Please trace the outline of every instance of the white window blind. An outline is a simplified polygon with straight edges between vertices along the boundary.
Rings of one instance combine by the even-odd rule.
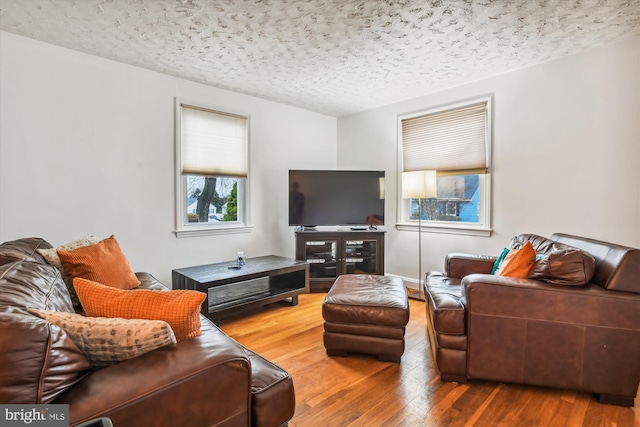
[[[181,174],[221,176],[244,178],[248,173],[248,136],[248,121],[247,117],[212,111],[186,105],[182,105],[181,124]]]
[[[409,118],[401,120],[403,159],[403,171],[431,170],[459,174],[473,174],[486,173],[488,169],[487,142],[487,102],[446,111]]]

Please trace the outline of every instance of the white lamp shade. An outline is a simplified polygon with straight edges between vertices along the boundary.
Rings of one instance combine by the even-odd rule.
[[[421,171],[402,172],[402,199],[420,199],[433,198],[437,197],[437,179],[435,170],[425,170]]]

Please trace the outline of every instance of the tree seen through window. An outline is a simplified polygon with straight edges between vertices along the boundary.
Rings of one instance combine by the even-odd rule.
[[[237,191],[238,179],[225,177],[214,177],[191,175],[187,175],[187,203],[188,219],[192,224],[193,222],[206,223],[236,221],[238,220]]]

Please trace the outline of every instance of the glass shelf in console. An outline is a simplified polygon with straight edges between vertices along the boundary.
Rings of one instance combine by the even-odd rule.
[[[304,249],[305,250],[306,260],[309,264],[310,278],[335,278],[338,276],[336,267],[338,259],[338,240],[327,240],[325,241],[306,241]]]
[[[376,254],[378,253],[377,246],[377,240],[345,240],[346,254],[345,263],[346,261],[347,271],[351,274],[376,274],[377,264]]]

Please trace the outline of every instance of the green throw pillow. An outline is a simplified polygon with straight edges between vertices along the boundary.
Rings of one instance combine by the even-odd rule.
[[[499,267],[502,262],[509,252],[510,251],[508,248],[504,248],[502,252],[495,262],[491,271],[492,276],[493,275]]]

